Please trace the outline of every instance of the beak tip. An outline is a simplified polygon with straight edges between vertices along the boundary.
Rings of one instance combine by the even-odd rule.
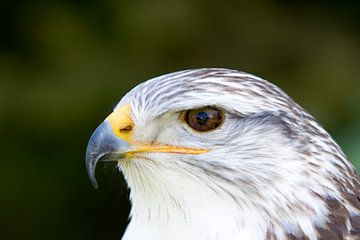
[[[89,178],[93,187],[98,190],[98,184],[96,180],[95,172],[97,164],[101,157],[106,151],[103,144],[107,144],[106,139],[110,132],[111,134],[111,129],[110,125],[106,122],[102,122],[104,123],[100,124],[91,136],[87,146],[85,159],[86,161],[86,166]]]
[[[91,183],[95,190],[96,189],[97,191],[98,187],[98,184],[95,178],[91,178]]]
[[[86,165],[88,176],[92,185],[95,189],[98,189],[98,184],[96,180],[95,172],[98,159],[98,156],[94,156],[93,151],[92,153],[91,148],[88,148],[86,154]]]
[[[88,171],[87,171],[89,179],[90,179],[91,183],[96,190],[98,188],[98,184],[96,180],[95,171],[95,166],[92,164],[87,164],[89,163],[88,159],[86,162],[87,168]]]
[[[91,183],[95,189],[98,189],[98,184],[96,180],[95,170],[98,162],[103,160],[106,156],[113,154],[111,153],[116,153],[120,159],[121,157],[119,153],[125,152],[129,150],[130,145],[128,143],[114,135],[114,134],[110,125],[107,121],[105,121],[99,125],[90,138],[87,146],[85,159],[87,171]]]

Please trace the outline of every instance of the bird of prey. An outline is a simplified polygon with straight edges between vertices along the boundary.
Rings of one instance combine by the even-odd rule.
[[[154,78],[139,85],[122,98],[113,111],[99,126],[90,138],[86,153],[86,164],[91,181],[96,188],[95,168],[98,161],[116,161],[125,178],[130,189],[130,198],[132,205],[129,224],[122,239],[127,240],[325,240],[351,240],[360,239],[360,182],[355,170],[338,145],[313,117],[276,86],[256,76],[235,70],[210,68],[177,72]]]

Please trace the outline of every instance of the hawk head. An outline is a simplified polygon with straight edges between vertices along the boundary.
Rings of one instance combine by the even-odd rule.
[[[254,75],[227,69],[199,69],[178,72],[155,78],[141,84],[128,93],[117,105],[114,110],[97,129],[90,139],[86,154],[86,162],[90,178],[96,187],[95,168],[98,161],[116,161],[129,186],[132,205],[131,220],[123,239],[127,240],[158,239],[216,239],[220,240],[241,239],[354,239],[359,236],[360,224],[359,181],[353,168],[337,145],[323,128],[305,111],[278,87]]]

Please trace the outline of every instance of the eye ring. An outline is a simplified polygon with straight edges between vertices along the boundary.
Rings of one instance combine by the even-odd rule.
[[[183,119],[187,124],[190,127],[194,130],[200,132],[206,132],[217,129],[217,128],[221,126],[224,121],[224,115],[223,111],[213,107],[203,107],[205,108],[194,109],[188,110],[184,112],[184,116]]]

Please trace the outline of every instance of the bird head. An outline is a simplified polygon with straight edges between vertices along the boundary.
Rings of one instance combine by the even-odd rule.
[[[137,86],[120,101],[113,111],[95,131],[89,142],[86,154],[87,169],[93,185],[97,186],[95,175],[96,164],[100,161],[116,161],[130,188],[133,218],[144,216],[150,219],[158,219],[173,212],[194,219],[194,212],[212,210],[216,219],[226,212],[243,225],[247,220],[236,217],[249,214],[253,217],[254,230],[268,230],[270,219],[275,219],[279,224],[291,226],[294,235],[302,233],[313,234],[315,230],[306,226],[318,221],[318,216],[325,216],[328,210],[322,199],[314,196],[324,196],[338,199],[340,194],[333,180],[334,177],[342,178],[353,168],[345,161],[340,149],[327,133],[317,124],[315,120],[278,87],[260,78],[246,73],[224,69],[200,69],[177,72],[152,79]]]

